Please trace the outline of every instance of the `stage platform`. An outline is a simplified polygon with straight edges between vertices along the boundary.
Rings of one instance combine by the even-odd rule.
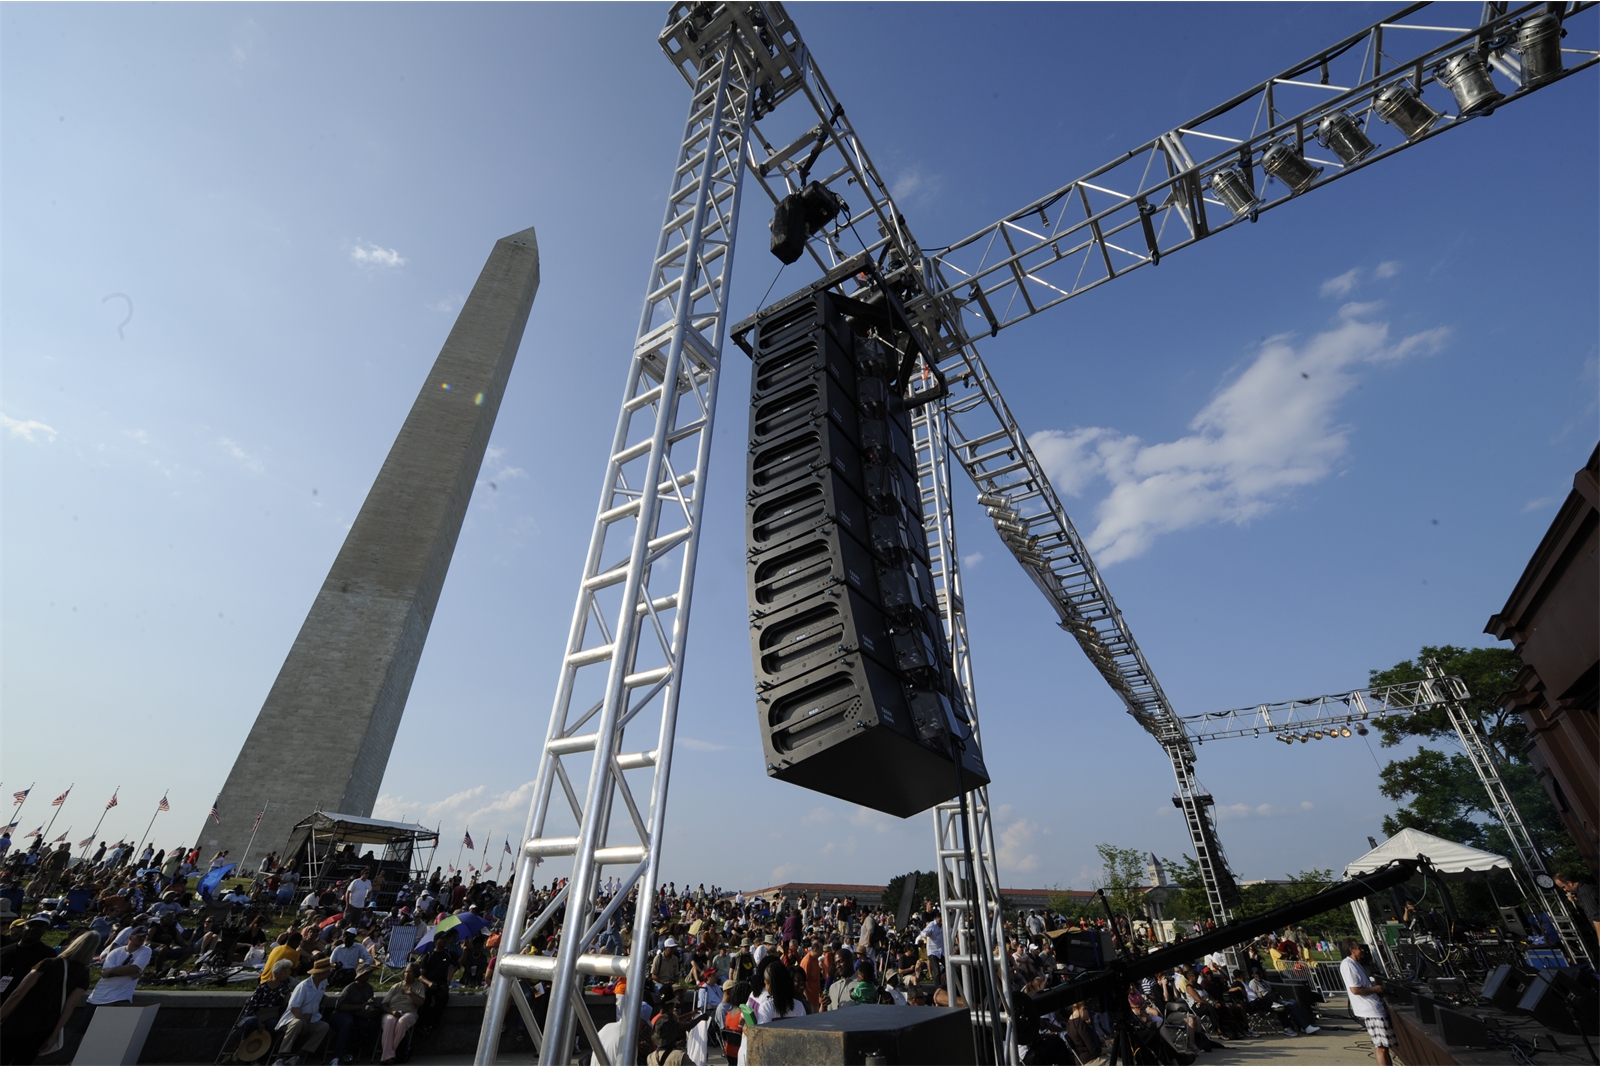
[[[1525,1015],[1504,1012],[1486,1003],[1450,1005],[1441,1001],[1439,1006],[1473,1019],[1481,1018],[1487,1023],[1489,1042],[1449,1043],[1438,1019],[1431,1023],[1423,1022],[1415,1008],[1389,1003],[1398,1045],[1396,1060],[1407,1067],[1427,1065],[1496,1065],[1519,1062],[1511,1043],[1516,1042],[1540,1064],[1594,1064],[1581,1036],[1553,1033]]]

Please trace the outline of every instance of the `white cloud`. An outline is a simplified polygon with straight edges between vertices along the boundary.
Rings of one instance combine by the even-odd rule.
[[[963,565],[969,568],[977,566],[985,558],[981,552],[976,552],[962,556],[961,561]]]
[[[690,737],[681,737],[676,737],[676,743],[680,744],[692,751],[699,752],[716,752],[727,751],[730,746],[710,742]]]
[[[1189,424],[1190,434],[1168,443],[1145,444],[1140,438],[1101,427],[1039,431],[1028,438],[1053,484],[1064,494],[1079,495],[1099,479],[1109,484],[1111,493],[1094,509],[1097,523],[1087,542],[1102,565],[1130,559],[1146,551],[1158,535],[1217,522],[1245,523],[1269,511],[1294,490],[1323,480],[1347,451],[1350,428],[1334,421],[1338,404],[1356,385],[1355,369],[1439,350],[1449,333],[1442,326],[1391,342],[1388,323],[1361,320],[1376,305],[1346,304],[1332,326],[1297,345],[1290,334],[1266,339],[1253,363],[1222,389]]]
[[[247,469],[256,473],[263,473],[264,465],[260,459],[250,454],[229,438],[224,437],[219,439],[217,443],[225,452]]]
[[[1351,292],[1359,282],[1362,270],[1358,267],[1323,282],[1320,291],[1322,296],[1344,296]]]
[[[1040,832],[1039,824],[1031,820],[1021,817],[1000,830],[997,857],[999,863],[1005,870],[1028,874],[1040,866],[1040,856],[1031,850],[1035,838]]]
[[[1400,271],[1401,265],[1398,261],[1386,261],[1379,264],[1374,270],[1374,278],[1381,280],[1386,280],[1394,277],[1398,275]]]
[[[0,427],[3,427],[11,438],[20,438],[32,444],[52,443],[57,435],[57,431],[46,424],[33,420],[17,420],[0,413]]]
[[[370,244],[359,244],[352,249],[351,257],[354,262],[364,267],[383,267],[394,268],[404,265],[407,261],[396,250],[384,248]]]
[[[1526,513],[1542,509],[1556,502],[1559,498],[1552,496],[1533,499],[1527,502],[1522,509],[1523,513]]]
[[[1255,805],[1243,803],[1217,806],[1216,810],[1219,821],[1231,821],[1240,819],[1255,818],[1261,819],[1279,817],[1312,810],[1315,805],[1309,801],[1301,801],[1296,809],[1291,809],[1266,803]]]
[[[925,203],[937,197],[942,188],[942,181],[938,176],[927,173],[919,164],[908,168],[895,177],[891,184],[891,194],[903,204],[916,203]]]
[[[784,883],[794,874],[800,870],[799,864],[786,863],[773,868],[770,876],[771,883],[775,885]]]

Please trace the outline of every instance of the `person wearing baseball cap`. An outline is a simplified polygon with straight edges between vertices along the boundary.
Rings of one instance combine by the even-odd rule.
[[[370,978],[374,968],[371,963],[362,963],[355,968],[353,978],[340,995],[330,1021],[332,1029],[331,1054],[335,1063],[347,1063],[350,1049],[369,1049],[379,1034],[379,1005]]]
[[[327,959],[323,958],[315,961],[311,967],[309,975],[296,986],[289,1000],[288,1005],[276,1028],[282,1034],[278,1049],[283,1057],[290,1058],[319,1051],[329,1034],[330,1026],[322,1017],[320,1007],[334,965]]]

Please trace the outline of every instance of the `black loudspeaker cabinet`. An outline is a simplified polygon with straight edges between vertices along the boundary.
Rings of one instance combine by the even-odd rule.
[[[1482,1018],[1468,1015],[1438,1005],[1436,1010],[1437,1020],[1441,1030],[1441,1035],[1445,1045],[1465,1046],[1483,1048],[1491,1047],[1492,1042],[1486,1024]]]
[[[1495,967],[1488,975],[1480,993],[1481,998],[1490,1002],[1503,1011],[1513,1011],[1520,1001],[1530,979],[1529,975],[1508,964],[1502,964]]]
[[[738,329],[735,339],[753,359],[747,471],[747,590],[751,613],[751,647],[768,773],[777,778],[905,817],[989,780],[968,726],[969,716],[953,674],[929,560],[909,417],[891,382],[898,362],[896,338],[882,336],[883,314],[857,301],[814,293],[783,300]]]
[[[1425,1023],[1431,1024],[1436,1022],[1436,1001],[1430,996],[1417,991],[1414,995],[1413,1001],[1414,1007],[1420,1019]]]
[[[956,771],[947,751],[919,740],[906,699],[906,688],[894,672],[859,654],[844,657],[757,695],[768,774],[778,779],[904,818],[916,814],[956,794]],[[962,776],[967,789],[988,781],[987,771],[975,746],[962,751]]]
[[[1597,1022],[1597,994],[1594,979],[1585,977],[1575,968],[1542,970],[1532,978],[1517,1006],[1518,1011],[1530,1015],[1545,1028],[1561,1033],[1594,1035],[1600,1034],[1600,1027]]]

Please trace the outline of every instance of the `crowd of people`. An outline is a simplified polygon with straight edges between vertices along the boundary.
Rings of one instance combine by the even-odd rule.
[[[115,848],[55,871],[54,851],[36,842],[29,859],[12,855],[0,873],[0,892],[19,884],[34,913],[14,924],[0,962],[1,1062],[23,1063],[81,1037],[97,1007],[130,1003],[136,989],[160,982],[244,978],[255,984],[224,1047],[249,1058],[270,1048],[277,1062],[396,1062],[441,1025],[453,991],[482,987],[491,979],[512,889],[481,877],[436,869],[427,877],[403,878],[375,864],[311,884],[272,854],[230,889],[205,876],[230,868],[225,853],[203,863],[197,851]],[[813,893],[786,898],[663,884],[653,898],[647,929],[635,930],[639,892],[612,879],[596,894],[594,935],[584,951],[646,958],[635,1051],[640,1062],[744,1064],[745,1034],[776,1019],[876,1004],[947,1005],[946,936],[935,901],[917,901],[904,922],[885,906]],[[1129,991],[1127,1020],[1151,1033],[1176,1031],[1197,1052],[1273,1031],[1314,1033],[1317,1025],[1299,1001],[1276,994],[1266,979],[1301,953],[1293,932],[1243,949],[1236,968],[1216,953],[1147,979]],[[1109,928],[1104,919],[1077,921],[1037,910],[1016,915],[1004,926],[1015,1030],[1026,1063],[1103,1063],[1116,1026],[1102,1004],[1078,1004],[1041,1016],[1028,996],[1070,978],[1077,969],[1062,950],[1064,935]],[[564,935],[565,881],[532,887],[526,914],[549,916],[526,950],[553,955]],[[605,1058],[617,1063],[625,1036],[626,979],[590,978],[586,992],[614,999],[619,1017],[598,1028]],[[1109,927],[1120,953],[1153,951],[1149,930],[1119,922]],[[536,1018],[545,1017],[551,991],[536,982],[525,987]],[[43,942],[52,930],[66,932],[58,951]],[[519,1013],[509,1013],[508,1027],[521,1029]]]

